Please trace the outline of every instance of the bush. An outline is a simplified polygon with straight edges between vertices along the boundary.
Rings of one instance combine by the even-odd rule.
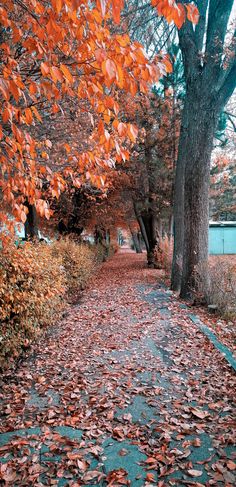
[[[78,244],[69,238],[65,238],[54,243],[52,248],[54,257],[59,255],[62,261],[63,268],[65,272],[65,276],[67,291],[70,295],[78,291],[84,289],[87,283],[94,272],[96,267],[96,248],[85,244]]]
[[[92,247],[94,251],[97,263],[101,263],[106,261],[108,257],[109,249],[110,248],[106,245],[99,243],[93,246]]]
[[[0,359],[0,369],[4,368],[15,360],[18,356],[40,332],[43,328],[56,321],[67,306],[67,300],[69,296],[84,288],[89,279],[96,268],[96,250],[86,245],[79,245],[69,239],[63,239],[50,245],[43,243],[26,243],[18,248],[12,244],[5,248],[0,250]]]
[[[27,243],[17,249],[13,244],[0,251],[0,320],[1,324],[0,335],[0,368],[4,367],[7,361],[11,361],[17,357],[23,347],[27,347],[30,341],[37,336],[42,326],[48,325],[59,316],[65,305],[63,298],[65,291],[65,284],[64,275],[62,271],[62,262],[60,256],[52,256],[52,248],[45,244],[37,244],[33,245]]]
[[[217,256],[209,259],[209,263],[205,264],[203,263],[198,265],[195,270],[195,277],[197,284],[197,290],[193,290],[193,294],[195,295],[195,303],[204,304],[212,305],[214,310],[224,318],[229,319],[233,319],[236,315],[236,262],[226,258],[227,256],[223,257]],[[208,275],[207,283],[202,283],[201,275],[206,273],[205,265],[207,265]]]
[[[160,269],[164,269],[165,270],[166,274],[170,275],[171,271],[172,262],[173,248],[173,238],[169,239],[166,234],[160,241],[158,246],[155,250],[155,259],[156,267]]]
[[[219,258],[209,262],[209,287],[207,297],[208,303],[212,304],[217,306],[217,309],[223,317],[231,319],[236,317],[236,263],[232,263],[229,258],[229,261]]]
[[[119,248],[119,245],[115,242],[109,245],[104,243],[102,244],[100,243],[91,247],[93,250],[94,251],[97,263],[101,263],[104,262],[118,252]]]

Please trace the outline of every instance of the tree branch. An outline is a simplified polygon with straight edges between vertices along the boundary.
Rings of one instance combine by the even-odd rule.
[[[233,93],[235,88],[236,88],[236,58],[234,62],[234,63],[228,73],[222,86],[218,92],[217,97],[219,106],[225,105]]]
[[[206,29],[206,25],[207,11],[209,0],[195,0],[195,2],[198,8],[200,16],[198,24],[196,25],[195,32],[195,40],[197,48],[199,52],[203,52],[204,50],[204,38]]]
[[[209,6],[208,23],[207,30],[206,47],[207,63],[215,68],[219,68],[221,66],[222,58],[224,50],[224,43],[228,25],[229,19],[233,6],[234,0],[210,0]]]

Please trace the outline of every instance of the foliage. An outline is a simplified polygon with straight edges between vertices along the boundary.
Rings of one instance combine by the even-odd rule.
[[[96,264],[96,250],[94,250],[87,245],[77,243],[68,237],[54,243],[52,249],[53,257],[60,256],[62,263],[63,269],[65,272],[65,279],[67,291],[69,295],[85,288],[86,284],[94,272]]]
[[[7,216],[9,209],[18,221],[26,222],[29,204],[34,205],[39,215],[49,219],[52,214],[50,203],[53,198],[58,198],[65,189],[72,186],[79,187],[83,184],[89,183],[104,190],[106,186],[106,172],[117,163],[129,160],[129,151],[136,139],[138,131],[136,126],[122,119],[122,111],[119,102],[119,93],[147,93],[150,85],[173,69],[166,54],[157,53],[151,63],[138,41],[131,42],[124,23],[119,27],[121,11],[124,7],[124,0],[99,0],[95,2],[74,0],[26,1],[3,0],[0,9],[0,46],[2,62],[0,68],[0,134],[2,174],[0,178],[0,194],[4,207],[0,217],[12,229]],[[155,15],[164,16],[169,23],[173,21],[180,28],[186,18],[196,24],[199,13],[194,5],[184,4],[180,6],[173,0],[156,0],[149,3]],[[82,132],[82,139],[76,135]]]
[[[212,218],[218,220],[236,220],[236,166],[235,145],[230,146],[226,149],[218,151],[213,161],[211,173],[210,211]],[[231,142],[235,142],[235,135]]]
[[[169,238],[166,234],[163,238],[161,238],[155,252],[155,259],[159,268],[164,269],[167,275],[170,276],[171,270],[172,259],[173,251],[173,238]]]
[[[195,269],[195,275],[197,283],[197,290],[194,291],[195,301],[198,304],[204,304],[213,305],[216,312],[220,314],[223,318],[230,319],[236,317],[236,262],[233,256],[211,256],[208,263],[198,264]],[[201,275],[207,268],[208,278],[207,283],[201,279]]]
[[[210,260],[209,269],[209,278],[210,280],[207,298],[209,303],[217,306],[218,311],[220,312],[223,317],[232,319],[236,317],[236,261],[226,257],[226,258],[217,257],[217,258]]]
[[[12,244],[0,251],[0,307],[1,311],[0,318],[1,323],[0,340],[1,349],[0,354],[0,367],[2,367],[6,361],[16,358],[21,348],[27,346],[30,340],[37,336],[42,326],[49,325],[54,320],[58,318],[65,305],[63,302],[63,298],[65,291],[65,286],[64,275],[61,269],[62,261],[59,255],[52,255],[52,247],[41,243],[34,245],[26,243],[23,247],[16,248]]]
[[[1,325],[0,336],[0,368],[4,367],[8,361],[13,361],[19,354],[21,350],[28,346],[31,340],[36,338],[42,328],[51,324],[57,320],[67,305],[66,300],[70,295],[84,288],[95,269],[95,251],[84,245],[79,245],[68,239],[57,241],[50,245],[42,243],[33,244],[27,243],[17,249],[13,244],[1,250],[0,257],[0,307],[1,311],[0,318]]]
[[[49,194],[57,198],[65,188],[69,178],[73,184],[80,187],[81,181],[88,181],[101,186],[105,184],[104,173],[115,161],[128,160],[129,154],[122,144],[126,139],[133,143],[137,135],[136,126],[119,121],[120,108],[116,98],[116,91],[123,90],[135,95],[138,91],[147,92],[149,83],[154,81],[171,68],[169,61],[164,57],[156,58],[154,63],[150,64],[139,42],[131,42],[127,34],[123,36],[112,32],[110,26],[112,18],[118,23],[123,2],[98,1],[92,5],[90,1],[65,0],[48,2],[28,0],[24,3],[11,0],[4,0],[1,6],[0,27],[2,60],[0,72],[1,122],[0,128],[2,175],[0,183],[5,203],[10,205],[15,217],[24,222],[27,215],[26,200],[35,205],[39,214],[49,219],[50,212],[43,190],[46,184]],[[37,128],[64,113],[72,112],[74,108],[88,114],[87,121],[88,128],[86,146],[82,151],[76,144],[68,144],[65,133],[59,144],[64,147],[64,160],[61,168],[50,168],[50,152],[53,147],[54,140],[49,140],[47,132],[43,138],[37,138]],[[161,11],[162,15],[170,14]]]

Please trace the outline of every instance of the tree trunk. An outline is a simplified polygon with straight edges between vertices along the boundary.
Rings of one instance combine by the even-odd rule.
[[[199,97],[196,92],[187,95],[185,103],[190,107],[188,117],[188,137],[185,141],[183,154],[183,145],[180,144],[179,157],[185,166],[184,185],[184,208],[182,206],[182,190],[181,192],[181,229],[178,228],[178,220],[176,226],[178,231],[181,235],[181,242],[177,242],[182,245],[182,237],[184,242],[183,249],[183,264],[180,296],[183,298],[191,298],[193,291],[206,291],[208,280],[208,239],[209,217],[209,199],[210,165],[212,148],[215,130],[219,113],[214,102],[210,102],[201,96]],[[183,167],[181,167],[181,180],[183,176]],[[184,224],[183,226],[182,215],[184,209]]]
[[[142,218],[145,228],[149,246],[149,250],[147,252],[147,260],[148,266],[153,267],[157,266],[156,265],[155,260],[155,249],[158,242],[157,220],[156,219],[154,215],[150,212],[149,212],[144,215],[142,215]]]
[[[168,231],[167,236],[168,234],[168,239],[171,240],[173,233],[173,214],[171,214],[168,221]]]
[[[39,235],[37,223],[37,216],[35,206],[30,204],[27,200],[24,204],[28,209],[27,220],[26,218],[25,227],[25,239],[28,240],[38,239]]]
[[[138,216],[138,221],[140,228],[141,233],[146,247],[147,253],[149,252],[149,242],[147,234],[145,225],[143,219],[144,218],[140,216],[139,218]]]
[[[208,202],[210,161],[214,134],[216,128],[217,118],[235,88],[236,80],[235,33],[233,35],[231,44],[227,48],[230,52],[230,60],[226,62],[225,41],[234,0],[222,1],[196,0],[200,15],[199,21],[195,29],[189,21],[184,22],[178,33],[183,62],[186,85],[186,92],[179,143],[174,200],[174,231],[175,235],[174,254],[172,272],[172,289],[178,290],[180,283],[180,277],[182,271],[181,292],[181,297],[190,297],[193,287],[200,288],[195,272],[196,266],[202,266],[201,277],[203,289],[207,282],[208,238],[209,213]],[[185,0],[180,0],[181,5]]]
[[[103,261],[106,261],[109,254],[109,247],[107,244],[107,234],[106,230],[103,226],[99,225],[95,225],[94,238],[95,244],[101,246],[102,252]]]
[[[186,163],[189,155],[186,151],[186,146],[188,139],[188,130],[190,114],[189,111],[188,99],[185,99],[185,103],[182,118],[178,153],[175,176],[173,213],[174,223],[174,244],[172,265],[171,284],[171,289],[175,291],[180,291],[181,283],[183,260],[184,225],[184,191],[185,169]]]
[[[138,243],[139,243],[140,252],[141,254],[143,250],[142,249],[142,236],[140,231],[138,231],[137,234]]]
[[[142,251],[138,237],[138,234],[130,229],[131,234],[133,242],[133,243],[136,253],[142,253]]]
[[[158,230],[159,238],[162,239],[163,237],[163,223],[162,219],[159,219],[158,226]]]
[[[149,251],[149,243],[145,227],[143,219],[138,210],[138,206],[136,202],[133,199],[133,205],[134,211],[137,221],[139,225],[141,234],[148,254]]]

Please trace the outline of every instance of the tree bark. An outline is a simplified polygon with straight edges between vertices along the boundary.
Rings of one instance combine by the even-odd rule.
[[[103,251],[103,261],[106,261],[108,257],[109,253],[109,246],[107,243],[107,233],[106,228],[100,225],[95,225],[94,237],[95,243],[96,245],[100,245]]]
[[[208,238],[209,215],[208,202],[208,197],[210,177],[210,163],[214,134],[216,128],[217,118],[235,88],[236,76],[236,63],[234,51],[236,38],[235,33],[231,43],[232,54],[225,66],[223,62],[225,54],[224,49],[224,42],[234,0],[209,0],[196,0],[200,15],[200,19],[195,29],[189,21],[185,21],[179,32],[179,41],[183,59],[186,85],[186,92],[179,144],[175,186],[174,207],[174,254],[172,270],[172,289],[178,290],[181,282],[181,297],[190,297],[193,289],[204,288],[207,284]],[[201,276],[201,284],[197,278],[196,271],[197,266]],[[185,0],[180,0],[182,4]]]
[[[137,237],[139,244],[140,249],[140,253],[142,253],[143,249],[142,251],[142,236],[140,231],[137,232]]]
[[[148,253],[150,249],[149,248],[149,240],[147,235],[146,228],[143,219],[143,217],[138,215],[137,220],[139,224],[140,230],[145,244],[147,252]]]
[[[138,209],[138,207],[137,203],[133,200],[133,205],[134,211],[137,221],[139,225],[140,231],[148,254],[149,250],[149,243],[147,235],[146,230],[143,219]]]
[[[179,291],[181,286],[182,271],[183,263],[183,253],[184,231],[184,192],[185,170],[186,163],[189,156],[185,149],[188,139],[188,130],[190,114],[190,107],[187,99],[185,99],[184,110],[183,110],[178,153],[175,176],[174,197],[173,211],[174,225],[174,244],[172,265],[171,284],[171,289],[175,291]]]
[[[37,216],[35,206],[30,204],[27,200],[24,204],[28,209],[28,212],[26,221],[24,227],[25,225],[25,239],[28,240],[38,239],[39,235],[37,223]]]
[[[209,101],[200,92],[192,91],[187,94],[185,103],[189,106],[187,124],[187,131],[188,135],[184,142],[184,153],[181,144],[179,150],[179,157],[185,167],[183,188],[184,198],[184,206],[181,206],[181,231],[178,227],[178,232],[181,232],[181,246],[184,242],[183,249],[182,272],[181,289],[180,296],[183,298],[191,298],[193,291],[207,290],[208,270],[208,238],[209,216],[209,196],[210,164],[214,135],[219,114],[218,110],[218,106],[214,99]],[[181,167],[181,178],[183,178],[183,167]],[[183,205],[182,200],[182,190],[181,193],[181,205]]]
[[[169,217],[168,224],[168,231],[167,236],[168,234],[168,238],[170,241],[173,235],[173,215],[172,213]]]
[[[138,234],[130,229],[131,234],[134,246],[136,253],[142,253],[142,248],[141,250],[140,242],[138,238]]]
[[[159,238],[158,229],[158,223],[156,218],[155,215],[154,216],[150,210],[148,213],[142,215],[142,219],[145,227],[146,233],[148,239],[149,249],[147,252],[147,260],[148,266],[152,267],[156,267],[155,256],[155,250],[158,243]]]

